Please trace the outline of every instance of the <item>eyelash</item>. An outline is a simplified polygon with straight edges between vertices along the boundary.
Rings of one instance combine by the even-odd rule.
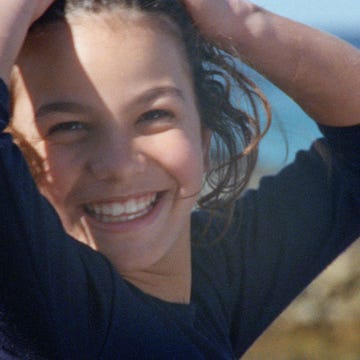
[[[82,122],[76,121],[67,121],[56,124],[49,129],[47,135],[50,136],[56,133],[67,132],[74,132],[82,130],[86,130],[88,126]],[[139,122],[155,122],[155,121],[167,118],[170,119],[175,116],[173,112],[167,110],[157,109],[158,110],[153,110],[146,112],[139,117]]]
[[[140,116],[139,121],[155,121],[164,118],[173,118],[174,116],[174,115],[171,111],[163,110],[152,110],[150,111],[149,111]]]
[[[68,131],[73,132],[71,131],[82,130],[86,128],[86,127],[83,123],[75,121],[68,121],[70,122],[65,122],[59,123],[50,128],[48,132],[48,135],[51,135],[57,132]]]

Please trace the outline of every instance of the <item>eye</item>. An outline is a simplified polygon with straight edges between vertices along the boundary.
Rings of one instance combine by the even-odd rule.
[[[48,131],[47,136],[52,135],[58,133],[74,132],[82,130],[86,130],[88,126],[85,124],[81,122],[75,121],[70,121],[66,122],[62,122],[52,126]]]
[[[175,116],[174,115],[171,111],[158,109],[156,110],[152,110],[145,113],[140,116],[139,121],[143,121],[146,122],[150,121],[150,122],[163,119],[171,119]]]
[[[84,141],[88,136],[90,128],[90,124],[84,121],[58,121],[50,126],[47,130],[45,134],[46,134],[45,139],[51,143],[58,144],[67,144],[78,143]]]

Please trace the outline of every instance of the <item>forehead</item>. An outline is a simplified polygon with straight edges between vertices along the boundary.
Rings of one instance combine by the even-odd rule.
[[[146,16],[120,11],[114,14],[107,13],[92,15],[74,15],[70,17],[68,23],[60,22],[49,25],[43,30],[36,31],[28,37],[18,61],[20,72],[27,85],[30,93],[42,90],[57,91],[56,86],[76,93],[78,87],[83,86],[86,81],[95,83],[116,78],[123,81],[127,79],[143,81],[170,76],[177,78],[184,77],[184,73],[190,76],[189,66],[187,62],[184,47],[175,27],[167,24],[165,19],[156,19],[152,16]]]
[[[67,21],[60,21],[49,24],[30,33],[21,52],[20,60],[31,60],[40,56],[65,56],[71,46],[82,40],[91,40],[94,42],[97,40],[105,40],[109,37],[113,38],[116,37],[119,42],[123,42],[129,38],[140,37],[146,38],[153,44],[167,38],[166,44],[173,43],[171,47],[177,47],[179,52],[183,50],[186,59],[186,52],[184,43],[182,42],[181,31],[176,24],[164,15],[141,12],[137,10],[125,9],[119,9],[115,11],[106,11],[98,13],[76,12],[68,16]],[[95,33],[98,35],[103,34],[103,39],[91,36]],[[110,50],[109,46],[101,49],[97,49],[105,52]]]

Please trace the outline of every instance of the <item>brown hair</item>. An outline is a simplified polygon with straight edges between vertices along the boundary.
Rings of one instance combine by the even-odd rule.
[[[168,19],[178,27],[180,36],[185,47],[187,57],[192,73],[198,108],[203,126],[211,130],[212,136],[209,164],[209,169],[206,175],[204,186],[206,190],[198,200],[198,207],[208,210],[213,214],[222,214],[229,224],[235,201],[247,185],[256,163],[258,152],[258,143],[270,125],[271,119],[270,108],[265,98],[253,82],[239,71],[239,64],[229,52],[215,45],[204,39],[194,25],[184,7],[179,1],[173,0],[61,0],[55,2],[42,17],[35,22],[29,32],[33,32],[57,21],[65,21],[66,16],[78,11],[93,13],[112,10],[120,7],[129,8],[150,14],[154,17],[160,17]],[[32,168],[35,178],[39,179],[39,174],[42,166],[34,159],[35,155],[18,136],[19,142]],[[263,131],[260,126],[260,108],[265,112],[266,120]]]

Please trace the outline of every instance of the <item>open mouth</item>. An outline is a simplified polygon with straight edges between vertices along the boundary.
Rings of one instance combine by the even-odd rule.
[[[137,219],[146,215],[153,209],[159,197],[159,194],[153,193],[136,198],[132,198],[122,201],[118,201],[94,203],[84,205],[84,210],[87,215],[102,223],[119,223],[126,222]]]

